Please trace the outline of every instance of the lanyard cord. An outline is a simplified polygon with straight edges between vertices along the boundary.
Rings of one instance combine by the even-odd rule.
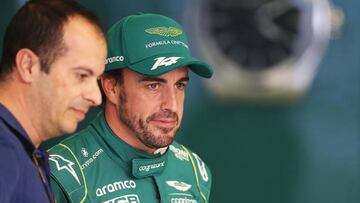
[[[50,188],[48,184],[47,180],[44,175],[36,157],[35,154],[32,154],[32,157],[38,172],[40,177],[45,190],[49,201],[51,203],[55,202],[54,201],[52,197],[52,192],[51,194]]]

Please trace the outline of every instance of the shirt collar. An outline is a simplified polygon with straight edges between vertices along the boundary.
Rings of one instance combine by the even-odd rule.
[[[10,128],[13,133],[23,145],[28,154],[31,156],[35,149],[35,147],[31,141],[28,135],[24,129],[21,125],[13,115],[4,105],[0,103],[0,117],[6,125]]]

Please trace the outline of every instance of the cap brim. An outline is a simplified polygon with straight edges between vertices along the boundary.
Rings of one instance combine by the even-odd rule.
[[[139,62],[129,65],[128,68],[143,75],[151,76],[155,77],[161,75],[177,68],[188,66],[194,73],[202,77],[209,78],[213,75],[213,71],[210,65],[207,64],[190,56],[186,56],[175,54],[161,54],[161,55],[149,57]]]

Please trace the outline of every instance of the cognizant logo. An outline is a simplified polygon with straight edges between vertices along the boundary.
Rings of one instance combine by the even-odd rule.
[[[123,181],[118,181],[104,186],[96,189],[96,196],[100,197],[101,196],[105,195],[105,194],[114,192],[119,190],[126,189],[136,188],[136,184],[135,181],[131,180],[127,180]]]
[[[153,163],[155,164],[141,166],[139,167],[139,171],[144,171],[148,172],[150,170],[155,169],[161,167],[163,167],[165,163],[165,161],[163,161],[159,163]]]

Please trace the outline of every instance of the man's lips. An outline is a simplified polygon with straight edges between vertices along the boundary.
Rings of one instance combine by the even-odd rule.
[[[163,118],[159,119],[154,119],[150,121],[150,122],[159,127],[166,128],[172,128],[176,126],[177,122],[177,120],[176,119],[168,118]]]
[[[161,111],[161,112],[153,114],[146,119],[146,122],[155,125],[156,127],[165,128],[173,128],[177,126],[179,121],[178,116],[175,112],[167,111]]]
[[[88,110],[86,109],[81,109],[73,108],[73,110],[76,114],[79,120],[83,120],[85,117]]]

